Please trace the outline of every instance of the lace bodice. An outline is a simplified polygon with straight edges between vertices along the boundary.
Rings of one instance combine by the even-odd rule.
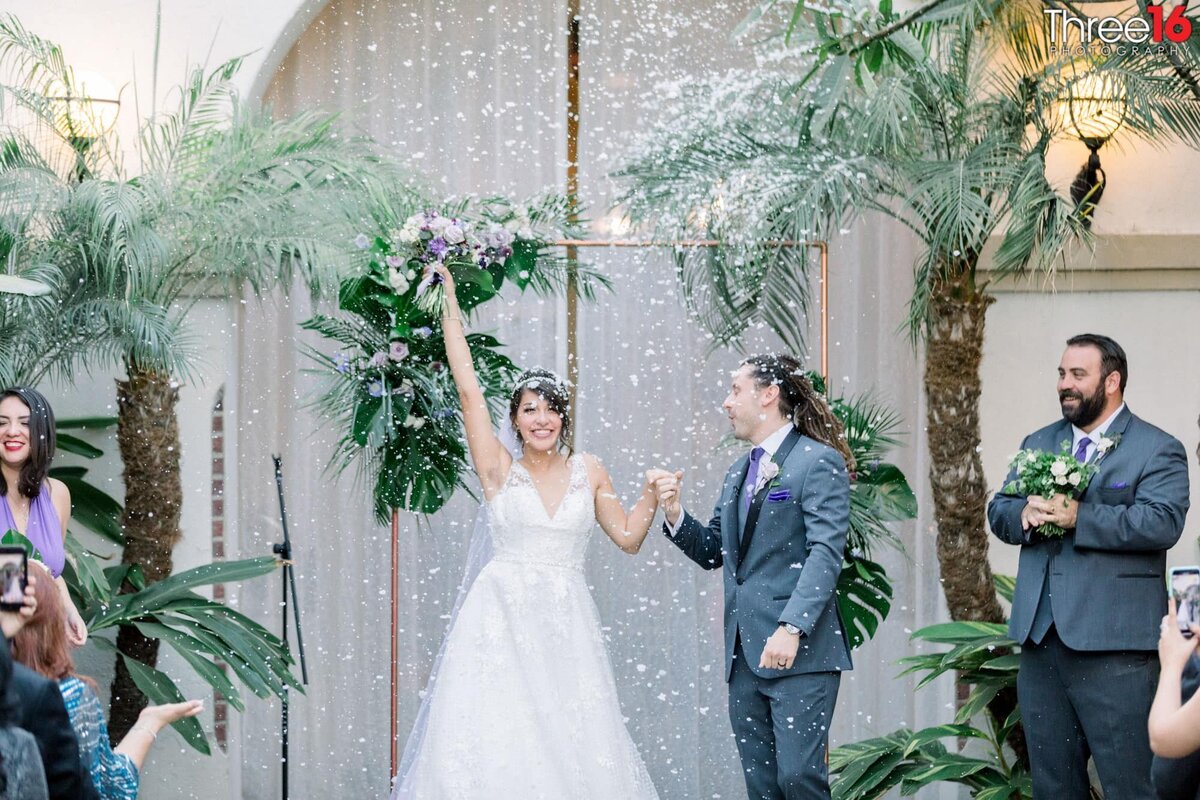
[[[514,460],[504,485],[489,503],[491,515],[495,560],[582,569],[587,546],[594,522],[594,503],[584,459],[577,455],[569,458],[570,479],[567,491],[553,517],[549,515],[527,470]]]

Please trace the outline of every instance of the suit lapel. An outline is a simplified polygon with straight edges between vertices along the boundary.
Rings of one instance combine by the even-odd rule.
[[[1117,416],[1101,438],[1118,439],[1124,436],[1125,432],[1132,417],[1132,413],[1127,405]],[[1111,456],[1116,448],[1115,446],[1107,452],[1100,453],[1098,447],[1091,463],[1100,470],[1105,461]],[[1098,474],[1088,485],[1079,498],[1082,499],[1087,496],[1093,486],[1097,484],[1099,480]]]
[[[748,550],[762,506],[769,492],[761,490],[755,494],[749,509],[739,545],[739,565],[744,559]],[[778,465],[781,471],[788,456],[800,438],[794,427],[787,435],[775,453],[771,457],[771,461]],[[769,487],[769,482],[763,486],[765,490]],[[739,490],[738,501],[740,502],[741,494]]]
[[[732,493],[722,507],[721,527],[726,553],[740,554],[738,542],[740,533],[739,520],[741,493],[749,469],[749,454],[743,456],[741,460],[735,464],[734,471],[738,478],[733,482]]]

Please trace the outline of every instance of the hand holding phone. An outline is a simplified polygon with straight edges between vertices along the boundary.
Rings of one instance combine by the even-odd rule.
[[[1200,624],[1200,566],[1193,565],[1173,568],[1170,571],[1170,591],[1175,604],[1175,616],[1178,627],[1185,637],[1192,637],[1190,626]]]
[[[18,612],[23,607],[25,596],[25,590],[28,580],[27,552],[21,546],[3,545],[0,549],[0,611]]]

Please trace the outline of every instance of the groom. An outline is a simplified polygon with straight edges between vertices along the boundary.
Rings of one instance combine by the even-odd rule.
[[[1091,754],[1108,800],[1137,800],[1154,797],[1147,720],[1158,676],[1157,645],[1160,621],[1167,608],[1165,585],[1166,552],[1180,538],[1189,504],[1188,470],[1184,448],[1178,440],[1132,414],[1122,399],[1128,372],[1125,351],[1107,336],[1085,334],[1070,338],[1060,364],[1057,388],[1063,419],[1027,436],[1021,448],[1057,452],[1065,442],[1077,459],[1100,467],[1078,500],[1059,495],[1049,498],[999,493],[991,500],[987,515],[994,534],[1004,542],[1022,546],[1008,634],[1021,645],[1017,689],[1029,749],[1034,797],[1038,800],[1086,800],[1090,797],[1087,761]],[[1062,538],[1041,536],[1036,529],[1048,521],[1066,530]]]
[[[841,435],[842,426],[805,377],[798,361],[786,354],[749,357],[738,367],[723,405],[737,438],[754,446],[728,469],[712,519],[705,525],[682,509],[679,500],[679,473],[656,480],[658,495],[666,517],[665,533],[690,558],[705,569],[723,568],[725,591],[725,648],[730,717],[751,800],[790,800],[830,798],[827,763],[828,737],[842,670],[852,669],[849,648],[836,605],[835,588],[841,568],[849,523],[848,450]]]

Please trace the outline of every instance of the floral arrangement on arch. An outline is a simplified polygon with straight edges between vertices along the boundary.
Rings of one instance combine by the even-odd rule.
[[[455,279],[459,306],[466,315],[496,296],[505,284],[549,296],[565,289],[570,266],[551,243],[579,231],[569,222],[569,203],[563,195],[545,195],[521,206],[501,198],[469,199],[436,209],[429,206],[413,212],[409,198],[380,198],[373,207],[371,225],[352,242],[364,255],[362,270],[340,283],[337,314],[318,314],[301,324],[333,343],[333,349],[307,348],[307,353],[325,379],[313,404],[317,411],[345,428],[328,466],[337,473],[357,464],[360,478],[370,483],[376,517],[384,521],[394,508],[429,514],[439,510],[463,483],[467,454],[457,393],[448,369],[439,319],[443,295],[440,279],[426,267],[444,263]],[[496,414],[519,370],[493,335],[472,333],[467,336],[480,385]],[[584,265],[574,265],[580,294],[593,300],[597,287],[609,287],[605,278]]]

